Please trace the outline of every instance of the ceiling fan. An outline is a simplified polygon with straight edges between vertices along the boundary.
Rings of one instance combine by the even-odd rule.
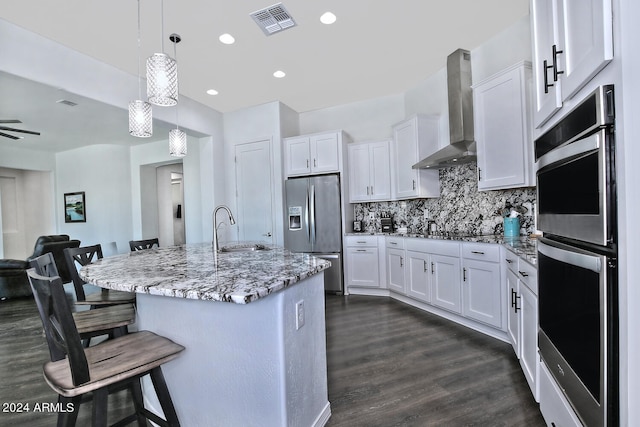
[[[6,133],[4,131],[22,133],[34,135],[40,135],[40,132],[19,129],[11,127],[3,126],[5,124],[10,124],[23,123],[19,120],[15,119],[0,119],[0,136],[16,140],[24,137],[20,136],[17,136]]]

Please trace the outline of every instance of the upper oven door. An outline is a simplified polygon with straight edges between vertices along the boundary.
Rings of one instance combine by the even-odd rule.
[[[604,246],[612,242],[614,229],[613,224],[615,216],[614,209],[615,203],[611,203],[615,193],[610,151],[613,147],[613,138],[611,128],[602,128],[597,132],[566,145],[560,146],[539,158],[537,177],[538,227],[543,232]]]

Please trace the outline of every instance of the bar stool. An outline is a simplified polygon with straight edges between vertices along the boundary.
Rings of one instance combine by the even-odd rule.
[[[120,304],[105,307],[100,310],[89,310],[78,312],[73,312],[72,316],[85,347],[88,346],[91,338],[109,334],[111,338],[124,335],[128,332],[128,325],[135,323],[135,309],[133,304]],[[30,267],[34,269],[38,275],[48,277],[54,277],[59,276],[54,257],[51,253],[46,253],[30,261]]]
[[[149,249],[153,248],[155,246],[156,248],[159,247],[159,242],[158,238],[153,238],[151,239],[137,240],[133,240],[129,241],[130,250],[132,252]]]
[[[185,348],[166,338],[147,331],[136,332],[83,349],[60,278],[40,276],[32,267],[27,273],[43,325],[50,354],[51,361],[44,364],[43,369],[45,380],[52,389],[57,392],[59,406],[70,410],[58,413],[58,426],[75,426],[80,404],[93,399],[92,426],[107,426],[108,394],[125,389],[130,389],[134,402],[135,412],[116,424],[123,425],[137,420],[139,426],[146,426],[145,418],[163,426],[179,426],[177,415],[160,366],[177,357]],[[144,407],[140,378],[149,374],[165,417],[161,418]]]
[[[101,293],[85,294],[84,289],[85,282],[80,277],[76,267],[76,263],[80,266],[84,266],[90,263],[95,259],[103,259],[101,244],[94,245],[76,248],[68,248],[64,251],[66,262],[72,278],[76,295],[76,304],[81,305],[89,305],[93,308],[103,307],[110,305],[131,303],[135,303],[135,293],[102,289]]]

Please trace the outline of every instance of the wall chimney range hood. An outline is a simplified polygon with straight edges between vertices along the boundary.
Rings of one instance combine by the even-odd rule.
[[[473,103],[471,87],[471,71],[470,52],[459,48],[447,57],[447,76],[450,144],[415,164],[413,169],[426,169],[430,168],[437,169],[476,161],[476,144],[474,140],[473,115]]]

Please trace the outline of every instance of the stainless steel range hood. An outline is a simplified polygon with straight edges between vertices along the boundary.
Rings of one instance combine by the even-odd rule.
[[[433,168],[437,169],[476,161],[476,144],[474,140],[473,115],[473,104],[471,86],[471,72],[470,51],[458,49],[447,57],[447,74],[450,144],[415,164],[412,168],[417,169]]]

